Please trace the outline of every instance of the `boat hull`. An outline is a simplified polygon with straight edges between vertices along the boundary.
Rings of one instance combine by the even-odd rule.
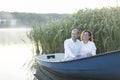
[[[113,80],[120,80],[120,51],[113,51],[115,52],[104,53],[104,54],[91,57],[85,58],[74,60],[69,61],[53,62],[48,62],[40,60],[37,59],[37,63],[45,69],[49,71],[52,71],[54,73],[66,76],[77,78],[81,78],[96,79],[103,79],[101,80],[105,79],[108,80],[106,79]]]

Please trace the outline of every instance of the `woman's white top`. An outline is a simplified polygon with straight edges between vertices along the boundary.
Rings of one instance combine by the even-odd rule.
[[[75,43],[72,39],[71,37],[70,39],[66,39],[64,42],[65,55],[64,60],[69,60],[76,59],[76,55],[80,55],[81,45],[81,44],[80,40],[77,39]]]
[[[96,47],[94,43],[95,42],[89,41],[86,43],[85,44],[82,40],[81,43],[81,50],[80,51],[82,59],[83,57],[87,57],[87,53],[91,53],[92,55],[96,55]]]

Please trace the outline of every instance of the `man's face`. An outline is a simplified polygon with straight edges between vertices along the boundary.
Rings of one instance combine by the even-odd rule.
[[[79,34],[78,33],[77,31],[72,31],[71,33],[71,37],[74,41],[75,40],[77,39]]]

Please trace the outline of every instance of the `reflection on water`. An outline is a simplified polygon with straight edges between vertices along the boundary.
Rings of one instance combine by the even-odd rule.
[[[31,46],[28,42],[28,39],[26,35],[26,31],[27,32],[31,29],[22,28],[18,29],[14,29],[15,28],[11,29],[0,29],[0,73],[1,77],[0,75],[0,80],[29,80],[25,70],[23,69],[23,65],[32,58],[32,44]],[[30,79],[32,80],[32,78]]]
[[[32,29],[30,28],[3,28],[1,29],[0,27],[0,45],[4,45],[15,44],[26,43],[24,42],[28,43],[29,41],[29,39],[28,39],[26,34]]]
[[[75,78],[68,76],[62,75],[58,73],[54,72],[51,70],[46,68],[39,65],[38,64],[37,70],[35,74],[35,77],[39,80],[89,80],[87,79],[76,78],[74,77]],[[47,76],[46,77],[46,75],[47,75]],[[91,79],[90,78],[90,80],[91,80]]]

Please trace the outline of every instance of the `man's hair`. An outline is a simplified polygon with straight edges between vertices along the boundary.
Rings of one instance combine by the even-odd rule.
[[[76,31],[79,35],[79,30],[77,29],[72,29],[72,32]]]

